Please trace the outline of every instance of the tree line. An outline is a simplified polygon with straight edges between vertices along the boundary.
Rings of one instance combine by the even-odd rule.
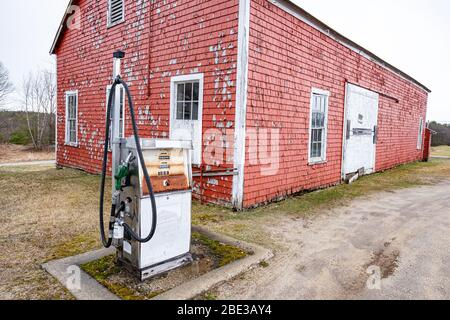
[[[30,73],[24,78],[20,88],[15,88],[10,80],[9,73],[5,67],[0,61],[0,142],[6,142],[18,144],[31,144],[35,150],[40,150],[55,143],[56,109],[56,76],[53,72],[46,70],[42,70]],[[15,108],[13,112],[6,109],[10,102],[8,98],[14,93],[18,93],[14,102]]]
[[[432,146],[450,145],[450,124],[441,124],[434,121],[433,121],[429,123],[429,128],[435,132],[432,137]]]

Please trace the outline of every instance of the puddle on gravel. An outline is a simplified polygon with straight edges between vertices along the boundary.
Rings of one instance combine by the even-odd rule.
[[[381,275],[382,279],[386,279],[393,275],[398,267],[398,263],[400,255],[400,251],[396,249],[392,249],[384,249],[378,251],[373,254],[373,258],[367,266],[378,266],[381,270]]]
[[[382,249],[373,252],[370,261],[361,267],[358,272],[359,276],[355,277],[348,273],[335,275],[341,287],[343,288],[347,295],[353,296],[367,288],[368,282],[375,274],[373,273],[373,267],[379,268],[379,271],[381,279],[386,279],[394,275],[395,271],[397,270],[400,256],[400,251],[397,249],[392,247],[392,244],[395,238],[385,243]]]

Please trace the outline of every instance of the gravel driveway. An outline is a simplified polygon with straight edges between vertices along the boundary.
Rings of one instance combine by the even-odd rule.
[[[450,299],[450,181],[436,185],[406,189],[386,193],[380,193],[365,199],[355,200],[345,207],[334,209],[313,220],[282,218],[276,223],[265,227],[268,236],[283,248],[277,250],[276,256],[265,269],[261,267],[249,272],[242,277],[220,287],[215,292],[219,298],[230,299]]]

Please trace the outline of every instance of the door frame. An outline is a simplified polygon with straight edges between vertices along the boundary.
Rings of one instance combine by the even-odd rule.
[[[171,78],[170,91],[170,122],[169,135],[170,139],[172,139],[174,128],[174,120],[176,120],[176,85],[180,82],[199,81],[199,109],[198,120],[194,120],[195,121],[199,121],[200,129],[200,149],[196,152],[198,152],[198,158],[200,159],[200,163],[194,165],[201,165],[203,161],[202,153],[203,151],[203,112],[204,108],[203,104],[204,100],[204,73],[196,73],[187,75],[175,76]],[[193,121],[193,120],[178,120],[181,121]]]
[[[345,160],[347,144],[346,134],[347,130],[348,106],[349,89],[351,85],[352,86],[358,87],[365,90],[370,91],[378,95],[378,102],[377,117],[376,121],[378,127],[379,115],[379,105],[380,107],[379,93],[363,87],[359,85],[352,83],[346,81],[345,85],[344,106],[344,114],[342,142],[342,154],[341,177],[344,181],[346,177],[345,168]],[[377,144],[374,144],[374,153],[373,162],[374,166],[372,174],[376,172],[377,147]]]

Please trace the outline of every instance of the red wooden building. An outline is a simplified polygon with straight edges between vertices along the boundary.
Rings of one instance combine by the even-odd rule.
[[[337,184],[356,172],[367,174],[422,159],[424,152],[424,129],[429,89],[411,77],[335,31],[291,2],[283,0],[78,0],[72,0],[50,51],[57,56],[58,93],[57,136],[57,165],[82,169],[92,173],[99,173],[101,164],[107,95],[112,73],[112,53],[119,49],[126,52],[121,75],[130,86],[138,111],[138,122],[143,137],[158,138],[192,139],[194,143],[193,157],[196,169],[195,188],[196,195],[206,201],[238,207],[250,207],[305,190],[311,190]],[[123,106],[122,135],[131,135],[131,123],[121,89],[116,96]]]

